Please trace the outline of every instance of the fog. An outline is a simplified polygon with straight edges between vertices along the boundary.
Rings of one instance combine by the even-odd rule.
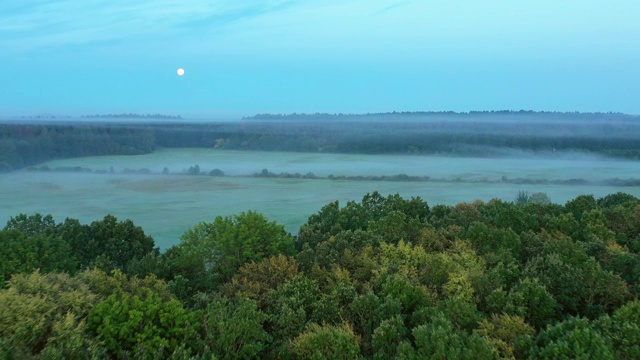
[[[110,156],[90,157],[56,160],[42,164],[51,169],[62,167],[80,167],[102,172],[134,170],[148,169],[152,173],[162,173],[165,167],[173,174],[183,174],[192,166],[198,165],[203,173],[217,168],[229,176],[246,176],[256,174],[267,168],[271,173],[296,173],[305,174],[311,172],[318,176],[326,177],[330,175],[363,176],[374,176],[404,174],[415,176],[429,176],[432,180],[499,181],[504,176],[511,178],[558,180],[583,179],[592,182],[603,181],[609,179],[628,179],[640,176],[638,161],[607,158],[600,156],[574,152],[562,152],[552,153],[552,158],[516,150],[502,150],[504,156],[497,158],[477,158],[444,156],[400,155],[368,155],[312,153],[238,151],[195,148],[164,148],[150,154],[135,156]]]
[[[226,216],[249,210],[255,210],[286,226],[287,230],[296,233],[309,216],[331,201],[360,200],[364,194],[377,190],[383,194],[400,193],[403,197],[420,196],[430,204],[451,204],[496,198],[513,201],[519,190],[547,193],[553,202],[562,204],[578,195],[589,194],[599,197],[621,191],[640,197],[640,186],[602,186],[607,179],[634,179],[640,173],[638,163],[633,161],[587,158],[472,158],[433,156],[408,156],[234,151],[209,149],[160,149],[148,155],[90,157],[50,161],[35,168],[48,170],[19,170],[0,176],[0,197],[3,201],[0,218],[3,223],[19,213],[51,213],[58,222],[66,217],[77,218],[87,223],[110,213],[120,218],[130,218],[155,239],[157,245],[163,249],[177,243],[180,236],[186,229],[200,221],[210,221],[217,215]],[[319,177],[336,176],[374,176],[404,174],[429,177],[429,181],[386,181],[267,178],[249,176],[267,168],[272,173],[313,173]],[[222,177],[182,175],[193,165],[198,165],[203,173],[218,168],[226,174]],[[584,179],[586,185],[570,185],[550,181]],[[81,167],[92,170],[83,172],[63,172],[55,168]],[[127,170],[149,169],[148,175],[123,173]],[[538,184],[517,182],[510,179],[524,179],[546,181]],[[166,166],[170,175],[161,174]]]

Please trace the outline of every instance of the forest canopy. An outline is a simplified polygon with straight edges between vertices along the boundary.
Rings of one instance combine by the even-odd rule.
[[[520,193],[512,202],[497,200],[430,206],[420,197],[408,198],[374,192],[357,201],[329,203],[308,219],[295,237],[259,213],[248,212],[196,224],[185,232],[178,244],[160,253],[141,227],[109,215],[88,225],[71,218],[58,223],[50,215],[16,215],[0,232],[0,359],[99,358],[243,359],[254,358],[331,359],[542,359],[553,358],[624,359],[640,358],[640,200],[622,192],[597,199],[585,194],[560,205],[546,201],[544,195]]]

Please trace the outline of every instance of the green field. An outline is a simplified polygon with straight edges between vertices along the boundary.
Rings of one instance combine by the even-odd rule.
[[[175,244],[186,229],[200,221],[210,221],[217,215],[229,215],[248,210],[255,210],[286,226],[287,230],[296,233],[300,225],[312,214],[331,201],[360,200],[365,193],[377,190],[383,194],[398,193],[405,197],[420,196],[430,204],[449,204],[496,198],[512,201],[519,190],[547,193],[553,202],[563,203],[581,194],[592,194],[598,197],[621,191],[640,197],[640,187],[622,187],[595,185],[538,185],[501,182],[501,177],[546,180],[583,179],[596,182],[608,179],[632,179],[640,176],[638,162],[592,158],[576,155],[550,159],[532,158],[503,158],[497,159],[424,156],[360,155],[230,151],[207,149],[162,149],[149,155],[88,157],[53,161],[43,164],[51,168],[80,166],[95,171],[86,173],[20,170],[0,176],[0,223],[19,213],[51,213],[58,222],[68,216],[88,223],[110,213],[120,218],[130,218],[155,239],[157,246],[163,249]],[[404,174],[415,176],[428,176],[435,181],[419,182],[377,181],[353,181],[318,179],[259,178],[248,176],[266,169],[274,173],[313,173],[324,178],[329,175],[373,176]],[[205,173],[217,167],[226,173],[225,177],[177,175],[197,164]],[[125,174],[125,169],[136,170],[145,168],[152,173],[147,175]],[[165,166],[173,175],[160,175]]]

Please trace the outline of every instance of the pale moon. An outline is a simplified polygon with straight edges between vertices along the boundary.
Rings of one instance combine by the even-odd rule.
[[[178,70],[177,68],[177,73],[179,76],[183,76],[185,72],[183,68],[179,68]]]

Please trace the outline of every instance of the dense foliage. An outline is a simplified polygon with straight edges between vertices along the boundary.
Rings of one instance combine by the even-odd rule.
[[[150,128],[145,129],[131,126],[112,124],[101,124],[71,123],[64,125],[52,123],[0,123],[0,172],[9,171],[26,166],[41,163],[52,159],[85,156],[108,155],[129,155],[151,153],[154,149],[154,134]]]
[[[584,194],[562,205],[550,203],[544,194],[518,194],[514,202],[494,201],[431,206],[419,198],[404,199],[398,195],[383,196],[374,191],[359,202],[329,203],[306,221],[295,238],[257,212],[249,212],[201,223],[186,231],[179,243],[161,254],[153,248],[153,241],[137,226],[110,216],[86,226],[71,218],[57,224],[49,215],[17,215],[0,232],[0,269],[4,285],[0,291],[0,359],[110,358],[123,359],[247,359],[254,358],[327,359],[534,359],[576,358],[585,359],[638,359],[640,353],[640,200],[622,192],[598,199]]]
[[[150,120],[140,122],[145,116],[126,114],[92,118],[105,122],[91,123],[79,121],[60,124],[35,120],[0,124],[0,171],[6,171],[40,163],[51,159],[82,156],[152,153],[156,147],[203,147],[238,150],[325,152],[373,154],[387,153],[404,154],[443,154],[485,156],[501,155],[513,150],[552,154],[556,151],[579,151],[636,159],[640,159],[640,117],[616,113],[566,113],[519,111],[461,113],[447,112],[418,112],[354,115],[312,114],[272,115],[264,114],[234,122],[189,122],[166,116],[161,122]],[[126,118],[129,122],[106,122],[110,118]]]

